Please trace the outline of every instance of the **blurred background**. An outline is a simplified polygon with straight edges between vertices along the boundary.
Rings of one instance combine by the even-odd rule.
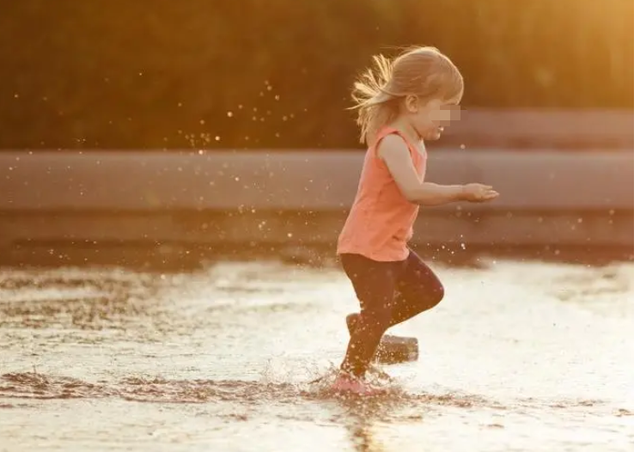
[[[375,53],[394,54],[404,45],[435,45],[453,59],[466,78],[465,107],[499,109],[633,109],[633,4],[632,0],[591,1],[569,0],[510,1],[422,0],[371,0],[300,2],[291,0],[185,1],[132,2],[121,0],[83,2],[58,0],[55,7],[45,0],[6,1],[0,19],[1,77],[0,146],[4,148],[57,149],[81,148],[174,149],[195,146],[221,149],[270,148],[356,148],[358,136],[350,106],[349,92],[355,76],[368,66]]]
[[[631,231],[633,162],[633,2],[629,0],[592,1],[426,0],[367,0],[307,2],[276,0],[131,2],[119,0],[85,2],[26,0],[3,3],[0,19],[0,193],[0,249],[16,263],[42,249],[132,243],[148,248],[193,246],[201,254],[208,248],[287,245],[298,247],[315,242],[331,247],[354,193],[362,154],[349,96],[354,78],[369,65],[373,54],[393,55],[406,45],[434,45],[451,57],[465,75],[464,116],[433,148],[429,177],[442,183],[490,182],[504,194],[499,203],[474,210],[466,205],[431,210],[421,235],[424,245],[466,241],[491,248],[532,246],[555,253],[555,245],[618,247],[632,245]],[[227,222],[240,212],[243,221]],[[540,230],[541,219],[551,226]]]

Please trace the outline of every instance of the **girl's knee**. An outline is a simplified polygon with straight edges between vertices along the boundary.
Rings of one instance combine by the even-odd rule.
[[[443,299],[445,294],[445,290],[443,284],[439,284],[432,288],[426,301],[427,307],[426,309],[431,309],[439,304]]]

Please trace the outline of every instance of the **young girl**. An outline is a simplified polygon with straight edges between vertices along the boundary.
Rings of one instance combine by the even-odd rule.
[[[359,113],[357,122],[361,128],[361,141],[368,145],[356,197],[338,241],[337,251],[343,267],[353,286],[361,307],[360,314],[350,314],[347,319],[351,337],[340,371],[333,385],[334,390],[370,394],[377,391],[362,379],[386,329],[437,305],[445,295],[442,284],[425,262],[406,245],[412,236],[414,222],[418,214],[419,205],[432,206],[459,201],[484,202],[496,198],[499,194],[489,186],[481,184],[445,185],[424,182],[427,158],[424,140],[437,140],[447,122],[458,117],[458,106],[463,93],[463,77],[450,59],[433,47],[419,47],[406,51],[392,61],[382,56],[375,56],[375,68],[368,71],[355,85],[353,96]]]

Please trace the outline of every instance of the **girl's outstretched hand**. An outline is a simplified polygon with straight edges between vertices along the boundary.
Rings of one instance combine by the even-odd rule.
[[[463,196],[466,201],[473,202],[486,202],[494,199],[499,196],[498,192],[494,190],[492,186],[476,183],[472,183],[470,184],[466,184],[463,188]]]

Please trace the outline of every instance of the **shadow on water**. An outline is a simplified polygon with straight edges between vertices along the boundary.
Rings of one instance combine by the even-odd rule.
[[[384,443],[376,438],[376,423],[388,416],[388,407],[378,402],[365,400],[358,403],[352,403],[350,404],[342,403],[345,411],[342,421],[353,446],[353,450],[357,452],[385,452],[387,449]],[[422,419],[422,415],[414,415],[412,420],[418,422]]]
[[[392,383],[383,394],[372,396],[363,396],[339,394],[328,389],[329,378],[324,378],[320,384],[259,381],[192,379],[167,379],[160,377],[131,376],[114,382],[102,380],[93,383],[70,377],[40,374],[35,368],[33,372],[17,372],[0,375],[0,397],[7,399],[90,399],[113,398],[136,402],[190,404],[225,402],[248,404],[274,402],[293,405],[302,402],[335,402],[343,409],[342,419],[354,423],[355,431],[366,430],[366,425],[359,425],[358,421],[369,420],[382,421],[403,418],[408,421],[421,420],[421,415],[411,413],[406,416],[399,415],[398,410],[444,406],[463,409],[488,408],[495,410],[507,410],[517,407],[539,407],[558,409],[599,406],[605,402],[594,400],[541,401],[531,398],[519,398],[508,404],[477,395],[452,390],[444,393],[411,393]],[[634,415],[626,410],[620,409],[619,415]]]

